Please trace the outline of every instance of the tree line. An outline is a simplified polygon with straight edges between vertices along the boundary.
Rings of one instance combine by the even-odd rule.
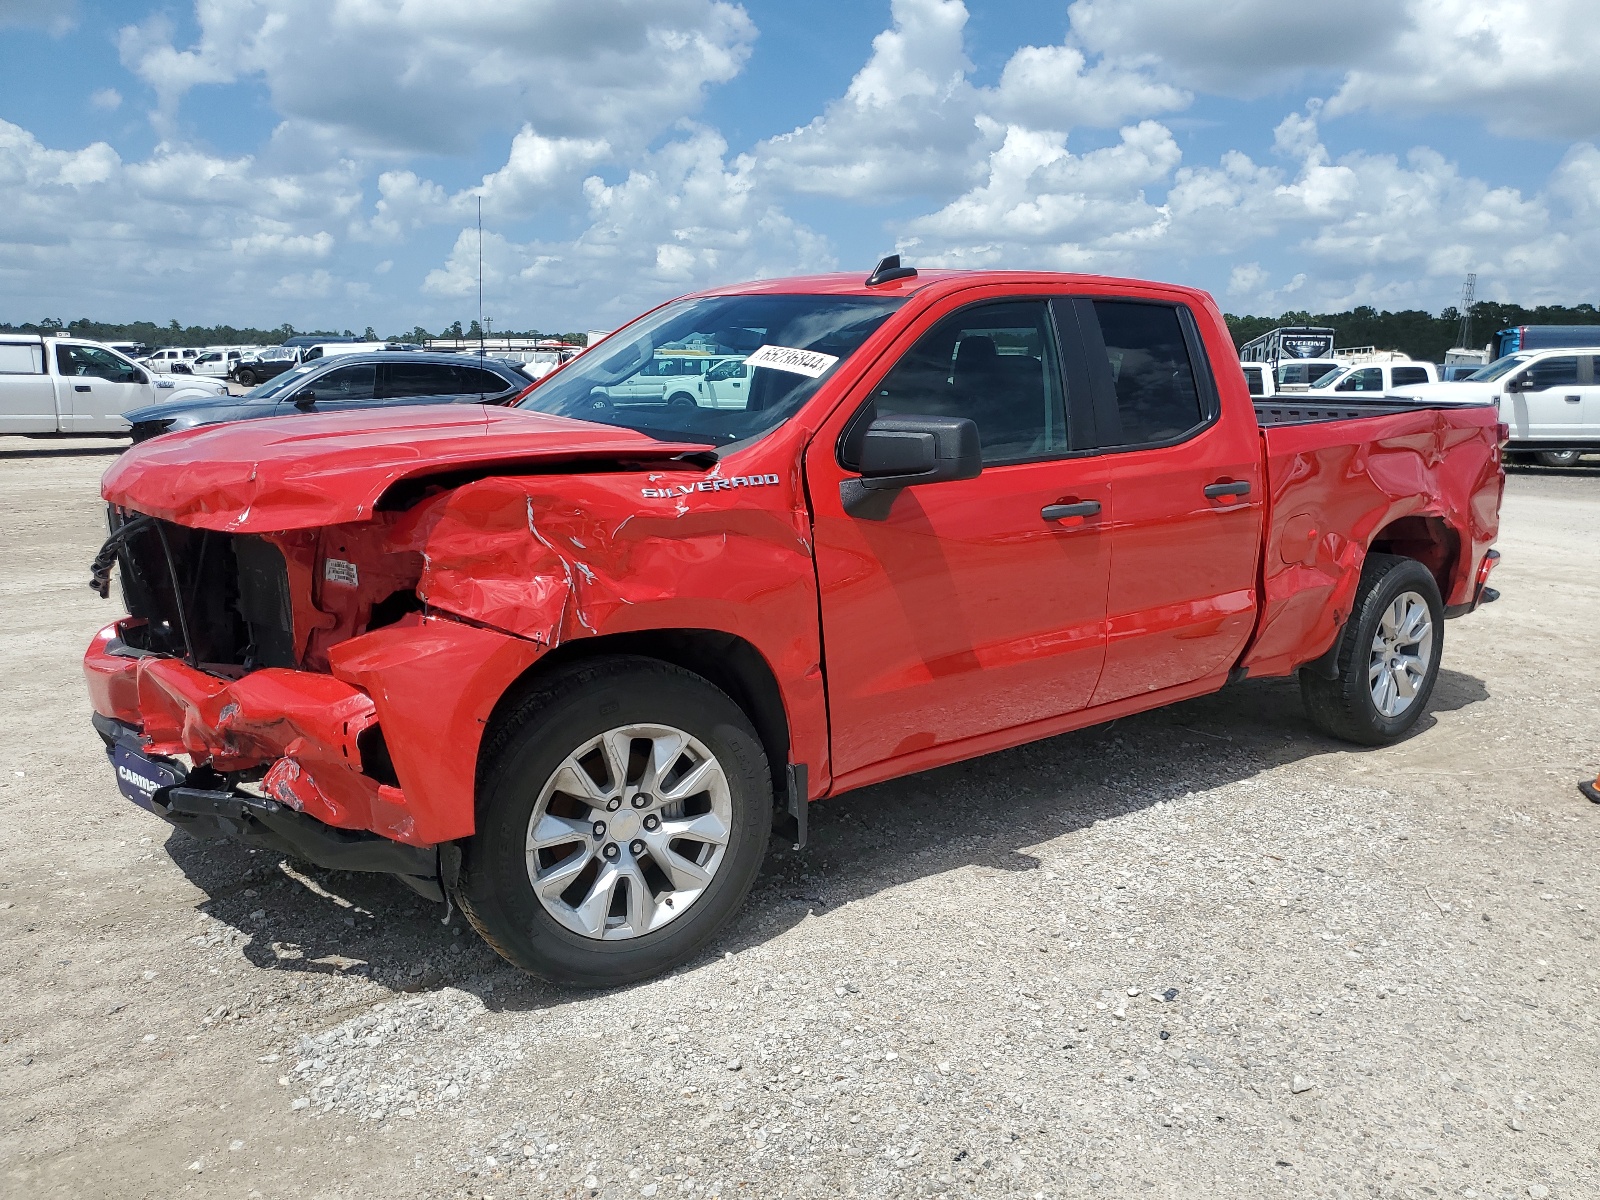
[[[1275,317],[1224,315],[1236,348],[1272,329],[1290,325],[1328,326],[1336,330],[1336,348],[1372,345],[1380,349],[1399,350],[1420,361],[1441,362],[1445,351],[1457,345],[1461,316],[1459,309],[1451,305],[1436,316],[1423,310],[1379,311],[1369,306],[1359,306],[1347,312],[1314,314],[1304,311],[1290,311]],[[1600,325],[1600,310],[1588,303],[1571,306],[1546,305],[1532,308],[1486,301],[1472,305],[1469,348],[1483,348],[1499,330],[1521,325]]]
[[[200,347],[211,345],[274,345],[294,336],[361,337],[365,340],[421,343],[433,338],[479,338],[480,326],[475,319],[466,326],[459,320],[435,334],[420,326],[381,338],[371,325],[363,331],[324,329],[300,330],[288,323],[269,329],[248,327],[183,325],[175,319],[163,325],[148,321],[121,323],[100,322],[85,318],[64,322],[57,318],[45,318],[39,321],[14,324],[0,322],[0,333],[65,334],[101,342],[139,342],[153,349],[171,346]],[[580,332],[552,333],[537,331],[494,330],[485,336],[555,338],[581,345],[586,344],[586,335]]]

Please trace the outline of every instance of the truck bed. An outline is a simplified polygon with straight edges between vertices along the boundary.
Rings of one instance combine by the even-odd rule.
[[[1381,396],[1358,400],[1302,400],[1293,396],[1279,396],[1254,400],[1254,405],[1258,422],[1262,427],[1281,425],[1296,425],[1348,420],[1435,408],[1451,409],[1493,407],[1484,403],[1429,403],[1414,398]]]

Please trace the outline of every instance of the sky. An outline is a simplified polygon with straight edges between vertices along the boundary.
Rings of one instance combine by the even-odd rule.
[[[584,0],[168,0],[0,0],[0,320],[173,320],[197,324],[434,330],[478,315],[480,201],[483,312],[496,329],[611,329],[659,300],[711,285],[828,270],[868,271],[881,254],[899,252],[910,265],[1094,272],[1175,281],[1209,288],[1228,312],[1338,311],[1358,304],[1437,311],[1458,301],[1465,274],[1476,271],[1479,298],[1531,304],[1600,301],[1600,29],[1592,0],[1350,0],[1311,6],[1272,0],[855,0]]]

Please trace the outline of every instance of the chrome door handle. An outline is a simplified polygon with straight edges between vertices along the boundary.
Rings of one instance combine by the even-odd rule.
[[[1085,517],[1100,514],[1101,504],[1093,500],[1069,503],[1060,503],[1043,506],[1040,516],[1047,521],[1062,520],[1075,517]]]

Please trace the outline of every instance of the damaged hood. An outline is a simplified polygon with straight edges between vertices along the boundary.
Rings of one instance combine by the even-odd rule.
[[[623,428],[509,408],[447,406],[436,408],[405,408],[292,417],[210,427],[155,438],[126,451],[103,476],[102,491],[106,501],[191,527],[228,532],[277,532],[369,520],[383,493],[402,480],[479,468],[517,470],[547,464],[617,460],[648,463],[709,450],[705,444],[664,442]]]

